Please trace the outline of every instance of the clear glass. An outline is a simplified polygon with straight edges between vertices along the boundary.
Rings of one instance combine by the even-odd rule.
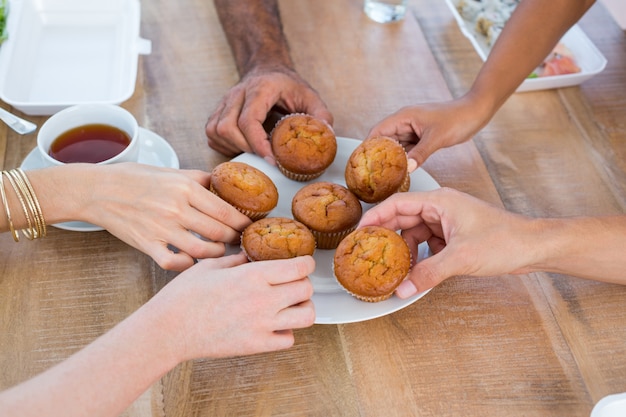
[[[364,11],[369,18],[380,23],[386,23],[396,21],[403,19],[406,12],[407,4],[407,0],[364,0]]]

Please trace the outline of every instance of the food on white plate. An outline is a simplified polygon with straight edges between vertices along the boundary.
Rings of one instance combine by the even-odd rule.
[[[455,6],[461,17],[473,27],[477,35],[485,38],[486,44],[490,47],[495,43],[503,28],[518,4],[522,0],[459,0]],[[562,43],[559,43],[539,67],[530,74],[528,78],[534,78],[577,73],[581,72],[581,68],[577,64],[575,56],[569,48]]]
[[[0,45],[7,38],[6,21],[7,21],[8,9],[7,0],[0,0]]]
[[[489,46],[493,45],[508,20],[518,4],[520,0],[459,0],[456,7],[461,17],[472,24],[477,33],[486,38],[487,44]]]
[[[572,74],[581,72],[581,69],[578,65],[572,51],[562,43],[558,43],[551,53],[544,61],[529,77],[530,78],[542,77],[556,75]]]

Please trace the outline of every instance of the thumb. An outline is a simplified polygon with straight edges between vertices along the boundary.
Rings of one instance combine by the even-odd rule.
[[[427,142],[422,137],[418,142],[407,154],[409,161],[413,160],[416,163],[409,166],[414,167],[413,171],[423,165],[428,158],[432,155],[436,149],[431,149]]]
[[[429,257],[415,264],[411,270],[406,280],[401,283],[396,290],[397,296],[403,299],[411,297],[420,292],[425,291],[434,287],[448,278],[454,275],[447,262],[443,260],[445,256],[445,249],[437,254]]]
[[[327,107],[322,104],[316,106],[307,110],[308,114],[314,117],[314,118],[324,120],[328,125],[332,127],[334,122],[333,116],[327,108]]]

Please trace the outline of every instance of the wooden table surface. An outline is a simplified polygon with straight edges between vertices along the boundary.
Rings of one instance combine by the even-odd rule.
[[[605,395],[626,391],[626,287],[540,272],[528,275],[449,279],[407,308],[375,320],[339,325],[318,325],[296,332],[296,346],[286,351],[220,360],[203,359],[180,364],[125,411],[130,416],[588,416],[594,404]],[[601,4],[596,4],[579,24],[609,61],[605,71],[577,87],[515,94],[471,142],[435,153],[423,167],[443,186],[453,187],[530,217],[615,214],[626,211],[626,36]],[[467,89],[482,64],[443,1],[411,0],[409,15],[399,23],[380,25],[365,18],[361,0],[282,0],[281,7],[285,28],[298,70],[318,90],[333,112],[337,136],[363,139],[374,122],[405,105],[457,97]],[[152,296],[176,274],[161,270],[151,259],[104,232],[79,233],[51,228],[47,239],[14,243],[8,232],[0,237],[0,390],[15,384],[61,361],[119,322]],[[142,1],[141,36],[152,41],[153,53],[141,57],[135,94],[122,105],[134,114],[142,126],[166,138],[178,153],[182,168],[210,169],[226,158],[207,147],[203,124],[223,94],[239,79],[211,0]],[[0,163],[4,169],[16,168],[35,145],[35,134],[21,137],[2,125],[0,129]],[[47,117],[26,117],[41,125]]]

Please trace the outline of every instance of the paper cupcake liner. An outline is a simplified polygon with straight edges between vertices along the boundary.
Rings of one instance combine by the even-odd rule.
[[[407,173],[406,176],[399,188],[397,192],[407,192],[410,188],[411,181],[410,180],[410,176],[407,171]]]
[[[267,216],[270,212],[271,211],[265,211],[263,212],[246,209],[239,207],[231,203],[228,203],[240,212],[247,216],[248,217],[253,221],[259,220]],[[210,183],[209,190],[216,195],[221,198],[214,188],[212,183],[211,185]]]
[[[383,301],[389,299],[393,294],[393,292],[388,294],[375,297],[369,297],[351,293],[348,291],[351,295],[358,299],[362,301],[373,303]]]
[[[300,174],[289,171],[286,169],[277,161],[277,166],[280,172],[288,178],[297,181],[302,182],[306,182],[312,180],[321,176],[325,171],[324,169],[320,172],[311,174]]]
[[[311,229],[311,233],[312,232],[316,240],[316,244],[318,249],[336,249],[339,244],[343,238],[356,229],[356,224],[352,227],[344,231],[340,232],[329,233],[325,232],[319,232]]]

